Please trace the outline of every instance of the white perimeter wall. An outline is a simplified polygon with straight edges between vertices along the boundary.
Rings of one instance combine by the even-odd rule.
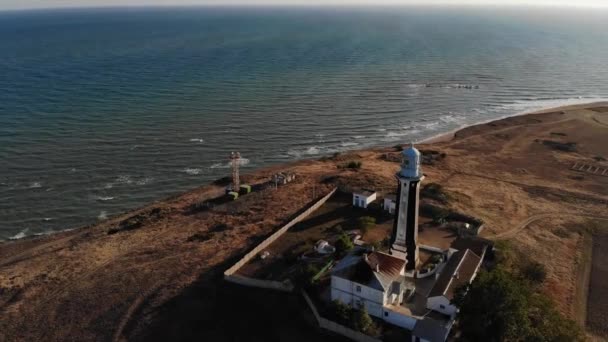
[[[444,314],[452,316],[456,314],[457,309],[454,305],[450,304],[450,302],[446,297],[442,296],[437,296],[435,297],[429,297],[427,300],[427,308]],[[445,308],[441,308],[442,304]]]
[[[406,315],[402,313],[390,310],[387,308],[384,309],[384,314],[383,318],[385,321],[397,326],[410,330],[413,330],[417,321],[417,319],[411,316]]]

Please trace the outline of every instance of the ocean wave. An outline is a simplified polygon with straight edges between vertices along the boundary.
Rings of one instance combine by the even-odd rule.
[[[93,198],[98,201],[109,201],[114,199],[116,197],[108,196],[94,196]]]
[[[113,184],[131,184],[134,182],[131,177],[132,176],[126,175],[119,175]]]
[[[146,185],[152,182],[155,179],[152,177],[146,177],[141,179],[140,179],[136,181],[135,180],[135,184],[140,186],[142,185]]]
[[[309,146],[311,147],[306,147],[302,149],[292,149],[287,152],[288,155],[298,158],[305,156],[311,156],[318,155],[320,154],[323,147],[317,146]]]
[[[353,139],[362,139],[367,137],[363,135],[355,135],[357,136],[352,136]]]
[[[30,230],[26,228],[15,235],[8,238],[10,240],[16,240],[21,239],[27,236],[27,232]]]
[[[41,182],[33,182],[29,184],[28,188],[32,189],[37,188],[41,188],[42,186]]]
[[[186,173],[190,175],[198,175],[202,173],[202,169],[198,168],[185,168],[182,170],[181,171]]]
[[[350,147],[359,145],[359,143],[355,142],[342,142],[340,145],[340,146],[345,147]]]
[[[232,164],[231,162],[227,162],[225,163],[217,163],[213,164],[208,168],[212,169],[216,169],[231,168]],[[242,158],[242,156],[239,160],[239,165],[242,166],[248,165],[250,162],[250,160],[246,158]]]
[[[204,141],[204,139],[200,138],[193,138],[189,139],[190,142],[194,142],[203,143]]]
[[[99,220],[103,220],[107,219],[108,215],[107,217],[107,212],[105,211],[101,211],[97,218]]]
[[[146,177],[138,178],[128,175],[119,175],[115,180],[114,182],[108,183],[105,184],[104,188],[108,189],[113,187],[115,185],[140,185],[138,186],[145,185],[150,183],[155,179],[152,177]]]

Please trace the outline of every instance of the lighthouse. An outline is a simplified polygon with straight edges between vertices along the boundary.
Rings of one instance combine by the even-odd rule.
[[[403,160],[401,166],[401,170],[395,175],[398,183],[397,194],[397,201],[395,211],[396,215],[394,221],[393,231],[391,241],[390,254],[401,258],[405,258],[406,262],[405,271],[414,271],[419,260],[418,241],[418,216],[420,184],[424,177],[421,171],[420,165],[421,161],[421,154],[412,144],[402,152]]]

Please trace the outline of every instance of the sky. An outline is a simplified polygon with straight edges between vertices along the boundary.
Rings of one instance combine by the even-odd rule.
[[[372,6],[385,5],[439,4],[468,5],[527,5],[550,6],[595,7],[608,8],[608,0],[0,0],[0,10],[26,9],[37,8],[82,7],[149,6],[194,5],[308,5],[312,6],[319,5],[368,5]]]

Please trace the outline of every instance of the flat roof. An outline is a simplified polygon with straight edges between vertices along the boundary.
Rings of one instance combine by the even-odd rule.
[[[361,189],[353,191],[353,194],[362,195],[368,197],[376,193],[376,191],[375,190],[365,189]]]

